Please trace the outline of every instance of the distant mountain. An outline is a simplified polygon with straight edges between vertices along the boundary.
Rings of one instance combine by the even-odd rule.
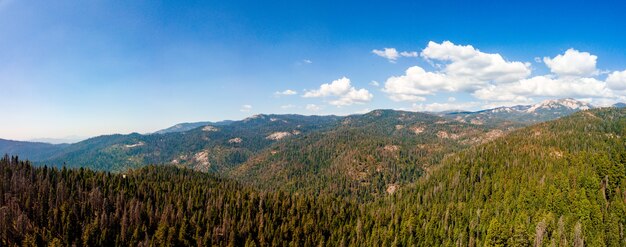
[[[234,121],[229,124],[221,125],[203,125],[187,131],[143,135],[135,133],[127,135],[111,135],[95,137],[81,142],[70,145],[37,164],[62,165],[73,167],[89,167],[96,170],[123,171],[129,168],[135,168],[151,164],[172,164],[201,171],[221,171],[244,162],[253,155],[276,142],[283,139],[287,139],[319,129],[326,128],[337,124],[340,117],[332,116],[271,115],[256,115],[240,121]]]
[[[619,103],[614,104],[611,106],[618,108],[624,108],[626,107],[626,103],[619,102]]]
[[[436,163],[437,159],[451,152],[500,135],[514,128],[567,115],[580,110],[589,109],[591,105],[571,99],[545,101],[536,105],[504,107],[476,112],[450,112],[436,116],[432,114],[387,110],[376,110],[369,113],[346,116],[257,115],[238,121],[184,123],[150,134],[109,135],[96,137],[68,145],[54,145],[42,143],[14,142],[5,142],[0,152],[4,153],[17,154],[38,164],[74,167],[89,167],[96,170],[117,171],[140,167],[150,164],[171,164],[201,171],[238,174],[250,182],[257,178],[274,179],[276,174],[282,174],[286,177],[305,176],[298,183],[310,182],[315,184],[317,179],[327,179],[336,175],[336,169],[342,168],[346,174],[341,175],[347,190],[358,188],[363,184],[380,183],[381,188],[411,181],[397,174],[412,174],[411,179],[421,172],[425,164]],[[344,167],[348,160],[358,159],[370,157],[353,167]],[[298,166],[314,169],[314,177],[309,173],[299,173]],[[312,160],[293,160],[298,157],[316,158]],[[384,175],[376,179],[375,174]]]
[[[148,166],[121,174],[73,169],[66,170],[33,168],[26,162],[0,158],[0,209],[4,220],[0,221],[0,240],[3,246],[34,245],[45,242],[54,245],[119,246],[153,245],[198,246],[259,246],[272,245],[319,246],[625,246],[626,238],[623,231],[626,220],[626,109],[606,107],[574,113],[569,116],[519,129],[497,138],[483,135],[485,127],[421,113],[379,110],[365,114],[333,119],[259,115],[238,123],[257,132],[284,129],[264,137],[273,143],[257,156],[240,167],[258,171],[240,179],[253,186],[219,176],[164,166]],[[216,134],[225,131],[226,126],[207,126],[188,132],[149,136],[165,139],[197,135],[199,130]],[[296,134],[285,131],[291,121],[316,122],[326,127]],[[364,192],[392,194],[369,202],[360,200],[362,195],[344,188],[354,188]],[[122,136],[109,136],[88,140],[105,146]],[[125,145],[130,149],[152,145],[147,143]],[[459,144],[468,147],[450,152],[444,151]],[[135,133],[131,138],[143,138]]]
[[[0,154],[16,155],[23,158],[27,158],[32,161],[37,161],[45,159],[70,145],[64,144],[53,144],[38,142],[34,142],[16,141],[10,140],[0,139]]]
[[[223,120],[225,121],[213,122],[207,122],[209,121],[203,122],[183,123],[177,124],[168,128],[164,129],[154,132],[154,134],[162,134],[187,131],[200,127],[209,125],[218,126],[227,125],[235,121],[227,120]]]
[[[551,120],[572,114],[578,111],[595,108],[590,104],[570,98],[564,98],[566,99],[546,100],[538,104],[530,105],[521,105],[509,107],[501,107],[474,112],[447,112],[440,115],[460,121],[477,124],[499,124],[507,121],[516,123],[527,124],[542,122]]]
[[[70,144],[79,142],[88,138],[84,137],[76,136],[67,136],[69,137],[59,138],[41,138],[29,139],[28,142],[38,142],[54,144]]]

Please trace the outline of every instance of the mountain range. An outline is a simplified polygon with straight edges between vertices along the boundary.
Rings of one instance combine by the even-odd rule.
[[[197,154],[171,163],[177,165],[144,166],[129,171],[119,167],[100,167],[100,169],[121,169],[114,173],[81,169],[38,167],[7,156],[0,159],[0,216],[0,240],[2,244],[23,243],[30,245],[52,242],[59,245],[120,246],[180,245],[249,246],[281,245],[314,246],[625,246],[626,240],[623,230],[626,225],[626,108],[609,107],[578,111],[554,120],[517,127],[510,125],[475,124],[430,114],[388,110],[376,110],[362,115],[313,117],[289,115],[258,115],[223,126],[208,125],[184,132],[148,135],[131,134],[92,138],[82,147],[64,147],[94,159],[109,151],[111,160],[165,155],[165,146],[178,143],[171,152],[175,158],[182,149]],[[234,157],[224,154],[247,153],[248,157],[238,156],[234,163],[221,163],[214,157]],[[198,166],[188,160],[197,158],[204,162],[205,153],[210,163]],[[198,142],[208,142],[211,148],[202,147]],[[98,145],[86,152],[79,151],[92,145]],[[549,108],[538,109],[559,109],[549,102]],[[162,145],[161,149],[149,148],[153,145]],[[257,144],[248,146],[246,139]]]
[[[122,172],[152,164],[166,164],[224,175],[259,188],[307,192],[318,194],[352,195],[359,194],[358,198],[368,198],[394,193],[397,189],[413,182],[432,166],[448,155],[475,145],[493,140],[521,127],[562,117],[579,111],[594,108],[589,104],[571,99],[546,100],[536,105],[502,107],[474,112],[425,113],[390,110],[375,110],[368,113],[345,116],[314,116],[261,114],[237,121],[183,123],[149,134],[108,135],[91,138],[77,143],[57,145],[3,140],[0,144],[0,152],[18,156],[31,160],[37,165],[79,167],[105,171]]]
[[[150,134],[109,135],[96,137],[72,144],[51,144],[1,140],[0,145],[0,152],[19,156],[36,162],[53,166],[88,167],[99,170],[118,171],[150,164],[172,164],[188,167],[202,171],[224,171],[247,162],[252,156],[258,162],[269,153],[278,152],[289,143],[311,142],[312,138],[321,141],[329,136],[339,136],[351,134],[363,134],[362,140],[384,138],[390,143],[401,143],[406,141],[408,133],[414,132],[413,137],[420,140],[433,139],[453,140],[461,145],[475,142],[482,137],[476,133],[502,133],[522,126],[554,119],[579,111],[594,108],[590,104],[572,99],[546,100],[534,105],[502,107],[474,112],[450,112],[430,114],[387,110],[377,110],[363,115],[339,116],[263,115],[257,115],[238,121],[182,123]],[[394,144],[399,150],[403,153],[402,145]],[[441,132],[430,132],[441,128]],[[419,125],[418,118],[424,121]]]

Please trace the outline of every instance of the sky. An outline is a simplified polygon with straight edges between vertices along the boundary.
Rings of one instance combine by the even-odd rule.
[[[547,99],[572,97],[601,106],[626,100],[626,5],[618,1],[536,1],[358,1],[183,1],[68,1],[0,0],[0,105],[6,117],[0,123],[0,138],[20,140],[44,138],[90,137],[104,134],[137,132],[148,133],[182,122],[240,119],[259,113],[321,115],[362,113],[376,109],[398,109],[415,111],[476,110],[505,105],[530,104]]]

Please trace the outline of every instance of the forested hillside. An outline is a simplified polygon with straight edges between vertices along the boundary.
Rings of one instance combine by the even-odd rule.
[[[424,168],[439,163],[444,156],[466,147],[488,141],[506,132],[502,130],[454,121],[428,114],[393,110],[376,110],[366,114],[350,116],[343,119],[340,126],[324,131],[316,131],[299,138],[277,143],[234,169],[228,175],[233,178],[246,182],[258,188],[269,189],[281,189],[287,191],[314,194],[330,194],[363,199],[389,194],[420,177]]]
[[[44,159],[59,152],[66,147],[70,145],[66,144],[54,144],[34,142],[15,141],[11,140],[0,139],[0,154],[21,154],[36,160]]]
[[[325,246],[357,245],[368,246],[626,246],[625,228],[626,224],[626,109],[607,108],[581,112],[568,117],[518,130],[499,138],[444,157],[440,163],[425,167],[423,176],[389,196],[366,202],[326,193],[315,196],[295,190],[290,191],[255,188],[209,174],[167,166],[150,166],[126,173],[115,174],[78,169],[34,168],[27,163],[6,157],[0,161],[0,215],[3,219],[0,230],[2,246],[22,245],[31,246],[41,243],[64,246],[107,245],[158,246],[177,245],[264,246],[270,245]],[[354,119],[352,127],[357,128],[360,122]]]
[[[0,140],[0,153],[6,153],[26,158],[38,165],[78,167],[88,167],[92,169],[117,172],[152,164],[173,164],[201,171],[222,173],[247,161],[251,157],[261,153],[277,142],[290,142],[293,138],[297,142],[308,142],[300,138],[305,134],[335,129],[336,133],[347,127],[344,122],[361,118],[363,125],[357,127],[377,135],[383,132],[367,130],[367,128],[387,128],[391,122],[383,122],[387,126],[377,126],[379,118],[370,113],[343,117],[337,116],[269,115],[260,114],[238,121],[182,123],[150,134],[141,134],[135,133],[124,135],[119,134],[98,136],[73,144],[52,145],[52,144]],[[519,127],[568,115],[574,112],[592,107],[591,105],[571,99],[545,101],[535,105],[508,107],[502,107],[475,112],[452,112],[432,114],[451,119],[459,124],[456,128],[467,126],[476,129],[497,129],[502,130]],[[402,129],[405,124],[400,121],[397,125]],[[400,111],[388,110],[387,112],[403,113]],[[414,126],[405,126],[414,127],[413,131],[420,131]],[[365,140],[370,143],[377,140]],[[393,137],[400,137],[396,132]],[[408,128],[403,132],[412,131]],[[369,136],[362,136],[362,140]]]
[[[517,131],[488,144],[476,146],[444,160],[442,164],[432,168],[413,188],[402,191],[383,203],[373,207],[375,218],[388,223],[390,235],[405,245],[414,244],[432,246],[440,245],[477,246],[584,246],[625,246],[626,206],[626,113],[625,109],[606,108],[600,110],[584,111],[562,119],[537,125]]]
[[[308,197],[279,193],[263,193],[208,174],[166,166],[149,166],[125,175],[79,169],[34,168],[27,162],[21,162],[14,158],[4,157],[0,163],[0,246],[242,246],[260,246],[277,245],[312,246],[316,245],[337,246],[353,243],[359,239],[355,231],[359,208],[342,200],[322,197]]]
[[[72,145],[42,160],[38,160],[37,164],[44,165],[76,167],[86,167],[96,170],[113,171],[118,172],[151,164],[172,164],[206,172],[214,172],[223,170],[244,162],[251,156],[283,138],[290,138],[319,129],[329,128],[338,122],[338,117],[332,116],[267,115],[257,115],[243,120],[221,125],[208,125],[196,128],[188,131],[159,134],[143,135],[135,133],[127,135],[112,135],[95,137]],[[274,135],[280,138],[270,138]]]

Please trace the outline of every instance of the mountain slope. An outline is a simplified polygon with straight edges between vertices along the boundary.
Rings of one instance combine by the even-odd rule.
[[[595,108],[591,105],[584,102],[569,98],[564,99],[548,100],[532,105],[521,105],[509,107],[501,107],[475,112],[448,112],[441,115],[455,120],[469,122],[477,124],[501,124],[507,121],[524,125],[552,120],[580,111]]]
[[[44,159],[58,152],[69,145],[65,144],[53,144],[37,142],[33,142],[17,141],[0,139],[0,154],[16,155],[20,157],[27,158],[31,160],[36,161]]]
[[[624,108],[626,107],[626,103],[619,102],[621,103],[616,103],[612,105],[613,107],[620,108]]]
[[[412,187],[402,191],[394,198],[378,206],[374,214],[392,224],[389,231],[399,233],[407,231],[416,238],[402,238],[402,245],[414,244],[431,246],[444,245],[476,246],[509,245],[521,246],[534,244],[542,246],[555,245],[625,246],[626,239],[623,233],[626,222],[626,109],[605,108],[596,110],[578,112],[571,116],[521,129],[487,144],[477,146],[444,159],[443,163],[428,170],[427,175]],[[394,207],[400,215],[391,213],[385,208]]]
[[[216,126],[220,126],[227,125],[235,121],[226,120],[225,121],[213,122],[207,122],[209,121],[204,122],[182,123],[154,132],[154,134],[162,134],[180,132],[188,131],[196,128],[205,126],[209,125]]]
[[[269,246],[314,246],[319,245],[338,246],[356,242],[356,228],[359,211],[356,205],[331,198],[308,197],[291,195],[283,193],[263,193],[229,180],[218,178],[213,175],[169,166],[149,166],[124,174],[115,174],[79,169],[33,168],[28,163],[2,157],[0,166],[0,246]]]
[[[340,126],[324,131],[318,131],[274,145],[230,172],[230,176],[260,188],[269,189],[280,189],[302,193],[327,194],[356,197],[363,199],[378,195],[391,194],[398,188],[419,178],[424,168],[437,163],[446,155],[471,145],[487,141],[505,132],[501,130],[493,130],[480,126],[452,121],[429,114],[388,110],[376,110],[366,114],[349,116],[343,119]]]
[[[34,168],[15,159],[0,159],[0,233],[0,244],[10,246],[52,245],[125,246],[179,245],[222,246],[229,244],[237,246],[293,245],[300,246],[625,246],[626,204],[626,109],[604,108],[575,113],[571,116],[521,129],[496,139],[444,157],[440,164],[427,167],[424,176],[410,186],[402,187],[394,195],[367,203],[325,195],[311,196],[306,193],[260,190],[209,174],[165,166],[150,166],[122,174],[115,174],[79,169]],[[375,112],[362,116],[352,117],[345,124],[357,129],[374,120],[377,126],[385,126],[400,113]],[[440,120],[431,116],[416,115],[416,120],[405,114],[405,124]],[[392,133],[386,127],[367,133]]]
[[[247,160],[250,156],[271,145],[281,138],[289,138],[318,129],[327,128],[336,124],[339,118],[334,116],[267,115],[258,115],[225,125],[206,125],[188,131],[145,135],[135,134],[102,136],[89,139],[69,146],[40,162],[38,164],[60,165],[64,164],[69,167],[87,167],[98,170],[117,171],[122,171],[129,168],[135,168],[150,164],[174,164],[202,171],[219,171],[241,163]]]

